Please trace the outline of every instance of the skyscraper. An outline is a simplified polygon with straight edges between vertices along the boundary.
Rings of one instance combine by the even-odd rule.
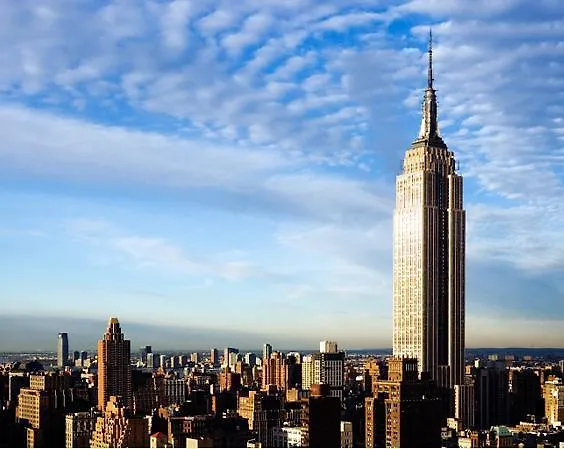
[[[419,135],[407,150],[403,162],[403,171],[396,179],[396,206],[394,216],[393,292],[393,356],[418,358],[418,372],[428,371],[439,386],[450,388],[463,384],[464,370],[465,214],[463,207],[463,186],[462,177],[456,173],[454,154],[450,151],[440,135],[438,125],[436,92],[433,86],[432,55],[432,42],[430,37],[428,55],[428,83],[424,95],[422,120]]]
[[[68,345],[68,334],[63,332],[58,334],[57,358],[57,367],[65,367],[68,363],[69,350]]]
[[[112,316],[109,321],[107,330],[102,339],[98,343],[98,408],[103,411],[106,407],[107,403],[111,396],[121,397],[121,400],[125,406],[131,408],[132,404],[132,386],[130,358],[130,341],[125,339],[120,327],[118,319]]]
[[[216,348],[212,348],[210,352],[210,362],[211,362],[213,366],[215,366],[219,365],[219,354],[217,349]]]
[[[266,343],[263,346],[263,362],[264,364],[265,360],[269,359],[272,353],[272,347],[270,344]]]

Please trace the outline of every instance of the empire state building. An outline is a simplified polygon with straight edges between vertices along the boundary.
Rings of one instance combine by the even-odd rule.
[[[441,137],[438,126],[436,92],[433,86],[432,55],[432,42],[430,37],[428,56],[428,82],[424,94],[421,128],[418,136],[407,150],[403,162],[403,170],[396,179],[396,205],[394,215],[393,282],[393,356],[417,358],[419,372],[428,371],[439,386],[450,388],[463,384],[464,373],[465,237],[465,212],[463,208],[463,178],[457,174],[454,156]]]

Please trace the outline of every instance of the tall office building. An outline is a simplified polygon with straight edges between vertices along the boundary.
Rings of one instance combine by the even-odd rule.
[[[503,362],[493,362],[489,361],[487,367],[475,367],[470,370],[474,383],[475,405],[475,413],[474,424],[477,429],[488,429],[493,426],[498,425],[505,425],[510,423],[509,371],[505,369]]]
[[[321,341],[320,344],[320,352],[323,353],[334,353],[338,352],[338,347],[337,342],[331,341]]]
[[[465,212],[463,208],[463,178],[457,174],[454,154],[450,151],[440,135],[438,125],[436,92],[433,85],[431,38],[429,42],[428,83],[424,93],[423,114],[419,135],[406,152],[403,162],[403,171],[396,179],[396,205],[394,216],[393,295],[393,356],[418,358],[418,372],[428,371],[440,387],[452,388],[456,385],[463,385],[464,369],[465,239]]]
[[[244,357],[244,362],[251,367],[252,367],[256,366],[257,362],[257,356],[253,353],[246,353]]]
[[[280,390],[286,389],[286,379],[284,365],[284,360],[280,352],[273,352],[269,358],[263,360],[262,390],[268,390],[270,386],[275,385]]]
[[[127,408],[132,408],[132,378],[130,360],[130,341],[125,339],[120,327],[118,319],[112,316],[109,321],[107,330],[102,339],[98,343],[98,408],[103,411],[106,407],[107,403],[111,396],[119,396]]]
[[[231,368],[233,370],[237,362],[237,355],[239,354],[239,350],[240,349],[228,347],[224,349],[224,357],[223,366],[226,366]]]
[[[302,358],[301,386],[303,390],[310,390],[311,385],[315,383],[314,374],[314,360],[313,355],[307,355]]]
[[[146,363],[147,361],[147,354],[152,353],[152,348],[150,345],[146,345],[146,346],[141,347],[139,351],[139,354],[141,362]]]
[[[62,332],[58,334],[57,358],[57,367],[63,367],[67,365],[69,356],[68,337],[67,333]]]
[[[214,367],[219,365],[219,353],[217,349],[216,348],[212,348],[210,352],[210,361]]]
[[[263,347],[263,363],[270,358],[270,357],[272,353],[272,347],[270,344],[266,343],[265,343]]]

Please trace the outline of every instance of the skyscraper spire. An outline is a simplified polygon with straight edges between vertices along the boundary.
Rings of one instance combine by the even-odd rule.
[[[438,116],[436,92],[433,85],[432,48],[432,32],[430,28],[429,32],[428,49],[428,81],[426,90],[425,88],[421,124],[419,135],[416,141],[424,141],[434,146],[447,148],[440,136],[438,125]]]
[[[429,31],[428,52],[428,86],[427,86],[429,89],[433,89],[433,79],[432,58],[432,31],[430,27]]]

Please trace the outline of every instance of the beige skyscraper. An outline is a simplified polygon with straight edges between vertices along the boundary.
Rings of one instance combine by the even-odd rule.
[[[102,340],[98,341],[98,408],[103,411],[105,408],[111,396],[119,396],[127,408],[131,408],[132,404],[131,368],[130,361],[130,341],[125,339],[120,327],[118,319],[112,316],[109,321],[107,330]]]
[[[419,371],[429,371],[439,386],[450,387],[463,383],[464,359],[465,248],[465,212],[463,208],[462,177],[456,174],[456,166],[453,152],[449,151],[440,134],[438,128],[436,91],[433,86],[432,57],[432,47],[430,38],[429,51],[428,84],[424,94],[422,121],[419,135],[407,150],[403,163],[403,171],[396,179],[396,207],[394,215],[393,286],[393,355],[417,358]]]

